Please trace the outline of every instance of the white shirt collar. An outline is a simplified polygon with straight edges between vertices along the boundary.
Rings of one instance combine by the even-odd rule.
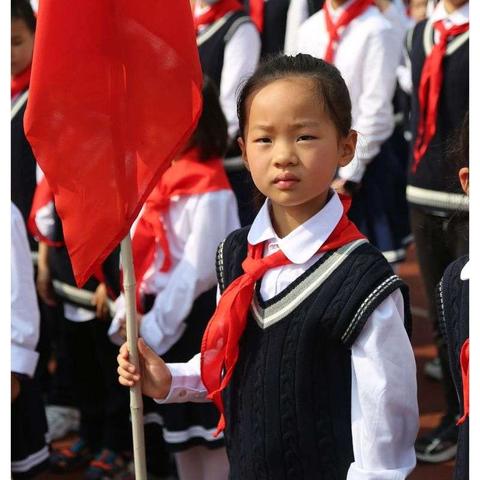
[[[460,279],[465,281],[470,279],[470,261],[467,261],[467,262],[462,269],[460,275]]]
[[[334,193],[330,199],[321,210],[283,238],[279,238],[273,228],[269,212],[269,199],[264,203],[256,217],[251,227],[247,238],[249,243],[253,245],[266,241],[277,244],[278,246],[292,263],[298,264],[302,264],[308,261],[319,249],[323,245],[337,225],[341,218],[343,213],[343,206],[337,193]]]
[[[437,5],[431,17],[432,24],[437,21],[442,20],[446,21],[447,26],[456,25],[461,25],[469,22],[469,1],[461,7],[449,14],[445,9],[443,0],[441,0]]]

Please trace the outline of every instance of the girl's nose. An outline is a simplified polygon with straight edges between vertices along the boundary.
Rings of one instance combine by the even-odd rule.
[[[287,146],[283,146],[277,148],[274,154],[274,165],[280,168],[284,168],[290,165],[296,165],[298,162],[298,158],[295,151]]]

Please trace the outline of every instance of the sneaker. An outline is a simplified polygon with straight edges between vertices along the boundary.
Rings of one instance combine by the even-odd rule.
[[[443,379],[443,373],[440,361],[438,357],[426,362],[423,371],[426,376],[430,378],[435,380],[440,381]]]
[[[417,439],[415,443],[415,450],[417,459],[424,462],[431,463],[438,463],[447,461],[452,459],[456,456],[457,446],[458,430],[456,424],[456,420],[447,415],[442,418],[440,425],[430,433]]]
[[[80,438],[69,447],[53,451],[50,456],[50,470],[56,473],[66,473],[80,468],[88,464],[92,457],[90,450],[86,442]]]
[[[45,408],[48,427],[48,432],[47,434],[50,442],[61,439],[71,432],[78,432],[80,425],[80,414],[79,410],[74,408],[54,405],[49,405]]]
[[[90,480],[134,480],[134,475],[129,471],[127,462],[120,454],[108,449],[103,449],[90,463],[85,473],[84,478]]]

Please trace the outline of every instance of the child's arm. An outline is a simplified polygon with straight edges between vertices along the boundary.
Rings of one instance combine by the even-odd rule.
[[[11,361],[12,383],[12,395],[18,395],[20,386],[17,377],[13,378],[14,374],[26,375],[32,377],[35,370],[39,354],[35,351],[39,336],[40,317],[35,290],[33,266],[24,223],[20,213],[12,203],[11,212]]]
[[[414,469],[416,462],[414,444],[418,429],[418,411],[415,361],[409,338],[404,327],[403,312],[403,299],[400,291],[396,290],[375,310],[369,318],[362,332],[352,347],[352,436],[355,462],[350,467],[347,479],[378,480],[403,480]]]
[[[187,363],[167,364],[154,352],[146,345],[142,338],[138,340],[138,347],[141,365],[141,373],[139,374],[130,362],[127,344],[123,344],[117,359],[119,366],[117,370],[119,375],[119,381],[122,385],[130,387],[141,380],[142,392],[146,395],[152,397],[159,403],[198,402],[204,402],[208,401],[206,397],[207,393],[200,376],[200,354],[198,354]]]

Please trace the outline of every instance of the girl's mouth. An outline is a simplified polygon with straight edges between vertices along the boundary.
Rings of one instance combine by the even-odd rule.
[[[273,182],[275,186],[281,190],[286,190],[290,189],[294,186],[300,181],[298,177],[291,173],[286,172],[278,175],[275,177]]]

